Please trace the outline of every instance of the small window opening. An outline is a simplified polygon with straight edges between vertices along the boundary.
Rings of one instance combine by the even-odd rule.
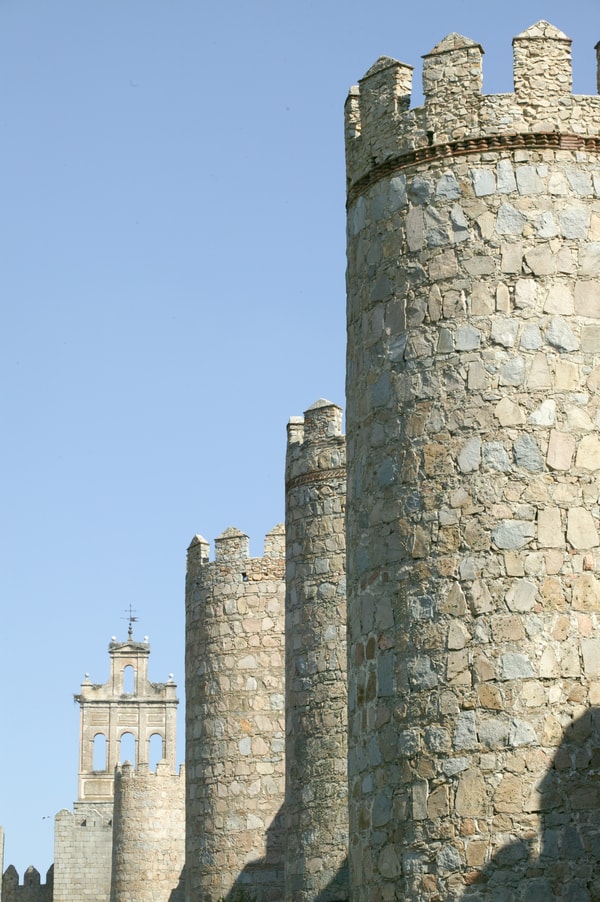
[[[134,695],[135,693],[135,668],[131,665],[126,665],[123,670],[123,694]]]
[[[136,750],[136,741],[135,736],[131,733],[123,733],[120,738],[119,745],[119,763],[123,764],[127,761],[135,767],[137,763]]]
[[[152,771],[156,771],[157,765],[165,756],[164,751],[164,745],[162,736],[159,734],[152,734],[149,738],[149,752],[148,757],[149,769]]]
[[[245,582],[249,581],[248,580],[248,576],[246,572],[242,572],[242,580]]]
[[[107,746],[106,735],[99,733],[94,736],[93,745],[93,770],[99,772],[105,772],[107,769]]]

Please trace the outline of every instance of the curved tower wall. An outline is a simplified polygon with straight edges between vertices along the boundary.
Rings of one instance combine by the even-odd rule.
[[[249,558],[248,536],[230,527],[215,542],[215,561],[209,562],[209,544],[198,535],[189,547],[186,592],[186,751],[187,797],[186,894],[197,902],[217,902],[239,882],[248,884],[261,902],[281,899],[283,892],[283,857],[280,819],[276,818],[284,798],[284,755],[285,733],[284,696],[284,527],[279,526],[266,536],[264,558]]]
[[[411,67],[382,57],[351,92],[346,109],[348,193],[348,509],[350,857],[353,900],[460,898],[470,883],[477,898],[491,898],[499,882],[508,899],[560,897],[562,892],[588,892],[597,878],[592,849],[599,837],[588,807],[597,802],[582,792],[576,814],[568,793],[546,792],[561,756],[565,728],[600,700],[600,613],[598,480],[600,457],[600,97],[571,95],[570,40],[543,21],[514,39],[515,93],[491,96],[481,95],[481,47],[452,34],[423,59],[424,107],[410,110]],[[561,832],[567,823],[575,832],[572,847]]]
[[[344,527],[346,480],[345,438],[341,432],[342,410],[322,399],[289,424],[286,475],[286,844],[285,881],[287,902],[348,899],[346,859],[347,847],[347,679],[346,644],[345,551]]]
[[[111,902],[183,902],[183,871],[185,856],[185,777],[183,771],[175,773],[167,760],[158,763],[155,773],[140,768],[136,771],[128,762],[118,767],[115,771],[112,861]]]

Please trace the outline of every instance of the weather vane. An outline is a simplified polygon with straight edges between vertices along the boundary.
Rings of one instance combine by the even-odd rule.
[[[138,621],[140,619],[136,616],[134,616],[135,609],[132,608],[130,603],[128,611],[126,611],[127,616],[120,619],[125,619],[129,621],[128,634],[128,639],[132,641],[133,635],[133,623]]]

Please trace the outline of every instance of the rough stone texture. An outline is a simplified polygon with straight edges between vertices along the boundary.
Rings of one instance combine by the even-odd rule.
[[[216,902],[234,889],[250,886],[262,902],[283,898],[283,823],[279,812],[284,800],[285,763],[284,656],[285,587],[284,582],[284,526],[279,526],[266,536],[263,558],[249,558],[248,536],[231,527],[215,540],[215,561],[209,562],[209,544],[198,535],[189,546],[186,588],[186,773],[187,777],[186,852],[186,898],[195,902]]]
[[[185,772],[173,773],[168,761],[158,762],[155,774],[138,768],[137,772],[126,762],[115,773],[115,790],[113,824],[111,902],[184,902],[183,872],[185,857]]]
[[[347,696],[345,546],[346,446],[341,430],[342,410],[337,406],[321,399],[305,412],[304,418],[293,418],[289,424],[286,469],[286,818],[285,898],[290,902],[328,901],[347,898],[348,801],[347,796]]]
[[[598,523],[600,296],[597,266],[600,168],[600,98],[571,95],[570,40],[544,21],[515,38],[515,95],[481,95],[481,48],[471,40],[452,34],[424,57],[424,107],[410,110],[407,67],[388,59],[374,82],[370,71],[351,92],[347,106],[348,242],[348,523],[350,885],[353,902],[405,899],[535,900],[545,898],[600,899],[599,826],[594,799],[600,741],[593,706],[599,704],[600,636],[594,575],[600,561]],[[379,793],[387,792],[389,820],[381,817]],[[401,79],[404,75],[395,110],[389,100]],[[403,188],[392,203],[391,178]],[[572,736],[582,736],[579,754]]]

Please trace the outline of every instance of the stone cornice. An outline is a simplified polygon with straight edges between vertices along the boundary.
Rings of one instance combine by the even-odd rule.
[[[376,165],[348,188],[347,201],[348,208],[376,182],[416,165],[471,154],[521,149],[581,151],[592,153],[600,153],[600,137],[552,131],[478,136],[452,142],[425,146],[389,159]]]

